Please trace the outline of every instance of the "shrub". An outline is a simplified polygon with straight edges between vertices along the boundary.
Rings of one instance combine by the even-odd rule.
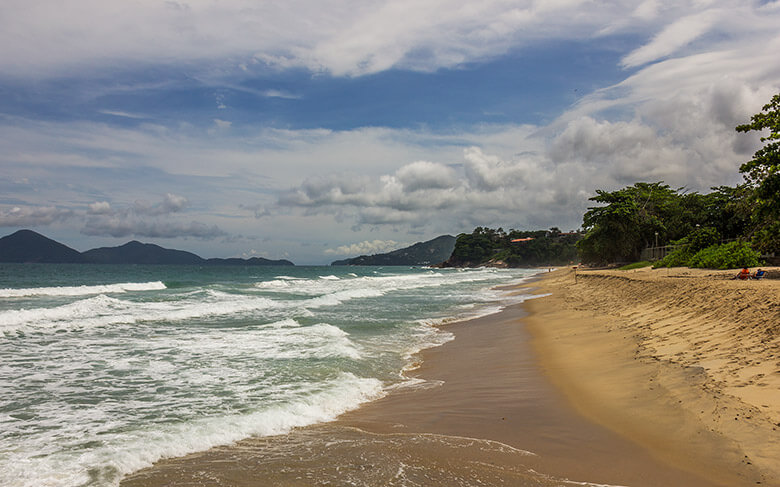
[[[656,262],[653,266],[654,268],[665,267],[678,267],[687,266],[689,261],[694,254],[687,245],[682,245],[669,253],[662,259]]]
[[[731,242],[721,245],[713,245],[697,252],[688,262],[688,267],[702,268],[727,269],[745,267],[750,267],[760,265],[760,254],[751,248],[747,242]]]
[[[676,267],[689,266],[689,262],[697,252],[711,246],[715,245],[721,237],[716,229],[711,227],[703,227],[697,229],[687,236],[671,244],[678,246],[663,258],[654,264],[654,268],[665,267]]]

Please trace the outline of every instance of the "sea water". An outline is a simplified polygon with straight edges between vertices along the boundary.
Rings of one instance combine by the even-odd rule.
[[[453,337],[438,325],[448,320],[491,314],[524,298],[495,288],[500,285],[515,283],[536,273],[529,269],[439,269],[396,267],[237,267],[0,264],[0,477],[2,485],[12,487],[73,486],[115,486],[123,476],[165,457],[179,456],[250,437],[285,433],[296,427],[326,422],[349,410],[412,383],[403,373],[419,350],[443,344]]]

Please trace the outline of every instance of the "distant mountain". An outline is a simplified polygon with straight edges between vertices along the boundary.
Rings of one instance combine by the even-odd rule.
[[[434,265],[446,261],[450,257],[455,245],[456,238],[450,235],[443,235],[432,240],[424,242],[420,242],[408,247],[393,251],[388,253],[371,255],[364,255],[353,258],[335,261],[330,265],[384,265],[388,266],[399,265]]]
[[[31,230],[19,230],[13,234],[0,238],[0,262],[25,263],[79,263],[84,262],[83,256],[77,251]]]
[[[136,241],[132,241],[118,247],[105,247],[89,250],[83,253],[85,260],[91,263],[106,264],[157,264],[180,265],[196,265],[204,263],[204,259],[192,253],[178,250],[166,249],[154,244],[146,244]]]
[[[275,265],[294,266],[294,263],[286,259],[272,260],[259,257],[253,257],[248,259],[234,258],[229,258],[225,259],[219,258],[212,258],[207,260],[204,264],[211,265],[225,265],[223,266],[237,265],[258,266]]]
[[[21,230],[0,239],[0,262],[26,263],[30,262],[51,263],[136,264],[197,265],[246,265],[250,266],[265,265],[295,265],[287,260],[272,260],[256,257],[245,259],[234,258],[226,259],[204,259],[195,254],[184,251],[164,248],[157,245],[132,241],[117,247],[105,247],[89,250],[82,253],[30,230]]]

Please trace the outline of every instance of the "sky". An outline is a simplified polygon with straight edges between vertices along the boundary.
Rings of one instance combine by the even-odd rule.
[[[189,251],[205,257],[262,257],[309,265],[392,250],[443,235],[470,232],[476,227],[577,230],[597,188],[612,191],[645,180],[706,194],[711,187],[742,183],[738,169],[760,147],[759,134],[740,134],[734,131],[780,91],[780,1],[748,0],[482,0],[317,0],[253,1],[246,0],[118,1],[92,0],[4,0],[0,5],[0,236],[28,227],[80,251],[136,240]]]

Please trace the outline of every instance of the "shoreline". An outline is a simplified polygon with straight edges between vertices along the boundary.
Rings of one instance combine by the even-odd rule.
[[[473,485],[483,481],[513,485],[627,485],[632,487],[680,485],[699,486],[737,485],[709,476],[685,462],[671,465],[649,445],[591,414],[576,397],[550,365],[554,352],[541,346],[539,327],[556,311],[547,298],[537,297],[485,317],[443,325],[456,339],[420,353],[421,365],[406,374],[426,381],[422,387],[402,389],[343,415],[333,422],[294,430],[287,435],[251,439],[180,458],[162,460],[154,466],[127,476],[121,484],[126,487],[172,485],[198,485],[196,478],[211,478],[211,485],[257,486],[264,485],[316,485],[315,479],[326,479],[340,486],[347,478],[360,485]],[[515,287],[517,293],[545,293],[557,273],[541,273],[538,278]],[[306,457],[293,455],[292,451],[306,450]]]

